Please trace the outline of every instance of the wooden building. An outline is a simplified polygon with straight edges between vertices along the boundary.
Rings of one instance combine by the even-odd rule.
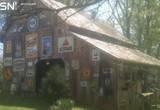
[[[97,103],[104,105],[111,110],[128,110],[131,105],[136,105],[139,98],[135,99],[136,96],[143,93],[144,79],[147,74],[155,73],[153,75],[158,73],[158,68],[160,65],[160,61],[139,51],[133,43],[114,29],[110,27],[104,28],[81,15],[72,9],[64,10],[57,13],[53,10],[56,10],[66,6],[54,0],[33,0],[37,3],[36,8],[45,9],[38,13],[26,18],[27,17],[22,17],[15,22],[3,38],[4,48],[4,75],[6,86],[10,90],[11,88],[17,90],[24,81],[27,89],[34,92],[37,89],[41,89],[41,83],[46,71],[47,65],[52,65],[56,63],[64,65],[65,71],[65,77],[72,82],[73,96],[76,100],[80,100],[84,102]]]

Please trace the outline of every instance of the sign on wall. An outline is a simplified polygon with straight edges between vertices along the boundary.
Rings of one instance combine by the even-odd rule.
[[[38,35],[35,33],[27,35],[26,34],[25,39],[26,53],[26,58],[36,58],[38,55],[38,37],[37,39]]]
[[[36,16],[31,16],[30,18],[29,16],[27,23],[27,27],[30,33],[31,32],[36,31],[38,29],[39,25],[39,18]]]
[[[92,61],[99,61],[100,59],[100,53],[98,49],[92,49]]]
[[[87,81],[80,81],[80,86],[83,87],[87,87]]]
[[[4,59],[3,63],[4,65],[5,66],[12,66],[12,57],[7,57],[5,58]]]
[[[20,72],[24,71],[25,67],[25,59],[23,58],[16,58],[18,59],[14,59],[13,62],[13,71],[16,72]]]
[[[73,37],[62,37],[58,38],[58,52],[60,53],[69,52],[73,52],[74,46]]]
[[[15,38],[14,47],[14,56],[15,58],[22,57],[23,53],[22,48],[23,50],[22,45],[22,39],[21,38],[17,38],[16,40]]]
[[[52,37],[50,36],[45,36],[41,38],[43,39],[42,40],[41,43],[42,41],[41,45],[42,43],[42,47],[41,50],[42,48],[41,52],[42,56],[47,57],[47,56],[51,56],[52,54],[53,47],[52,44]]]
[[[11,80],[12,78],[12,73],[11,68],[4,68],[4,76],[5,80]]]
[[[80,68],[79,61],[80,60],[75,60],[77,59],[71,61],[73,71],[74,70],[78,70]]]
[[[8,54],[12,53],[12,44],[11,40],[9,40],[5,42],[5,53]]]
[[[89,68],[86,68],[82,69],[82,77],[86,79],[90,77],[91,76],[91,72]]]

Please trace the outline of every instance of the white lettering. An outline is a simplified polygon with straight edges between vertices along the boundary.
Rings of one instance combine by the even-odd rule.
[[[13,3],[9,2],[0,2],[0,10],[4,11],[7,10],[16,10],[17,6],[17,2],[11,2]]]
[[[0,10],[5,11],[3,10],[7,10],[7,6],[6,2],[1,2],[0,5]]]

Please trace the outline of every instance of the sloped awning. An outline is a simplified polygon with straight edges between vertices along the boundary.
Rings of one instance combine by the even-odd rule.
[[[60,11],[58,14],[58,15],[61,19],[66,20],[64,21],[70,25],[74,26],[88,30],[102,34],[117,40],[131,45],[134,45],[131,41],[118,32],[116,29],[112,29],[111,27],[106,28],[102,28],[97,25],[93,22],[77,12],[75,10],[71,9],[67,9],[67,10]],[[60,9],[64,7],[65,7],[67,6],[57,1],[53,0],[40,0],[45,6],[51,9],[56,10]]]
[[[155,66],[160,66],[160,60],[159,60],[144,53],[143,53],[140,51],[136,49],[129,48],[114,44],[106,42],[99,40],[89,37],[85,36],[75,33],[71,32],[72,34],[81,39],[97,48],[106,53],[117,59],[124,61],[135,63],[145,64]]]

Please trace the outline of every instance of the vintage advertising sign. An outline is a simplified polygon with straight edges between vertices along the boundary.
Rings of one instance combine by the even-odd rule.
[[[5,80],[11,80],[12,78],[12,73],[11,68],[4,68],[4,76]]]
[[[27,27],[30,33],[31,32],[36,31],[38,29],[39,25],[39,18],[36,16],[31,16],[30,18],[29,16],[27,23]]]
[[[90,78],[91,74],[91,72],[89,68],[83,68],[82,71],[82,78],[86,78],[84,79]]]
[[[35,71],[34,68],[27,68],[26,75],[26,77],[33,77],[35,75]]]
[[[80,86],[83,87],[87,87],[87,81],[80,81]]]
[[[52,54],[53,47],[52,42],[52,37],[50,36],[44,36],[43,38],[42,36],[42,40],[41,43],[42,41],[41,45],[42,43],[42,47],[41,50],[42,48],[41,53],[44,58],[45,57],[53,55]]]
[[[7,57],[5,58],[4,59],[3,63],[4,65],[5,66],[12,66],[12,57]]]
[[[92,49],[92,61],[99,61],[100,59],[100,53],[98,49]]]
[[[74,70],[78,70],[80,68],[79,61],[80,60],[72,60],[71,63],[73,71]]]
[[[16,58],[18,59],[14,59],[13,62],[13,71],[16,72],[20,72],[24,71],[25,67],[25,59],[23,58]]]
[[[58,53],[71,52],[73,52],[74,46],[73,37],[61,37],[59,38],[58,39]]]
[[[20,36],[18,39],[17,37],[14,41],[14,57],[17,58],[22,57],[23,53],[23,52],[22,48],[23,50],[22,43],[22,38]]]
[[[25,40],[26,52],[26,58],[36,58],[38,55],[38,37],[37,39],[38,35],[35,33],[31,33],[33,34],[29,34],[25,36]]]
[[[5,53],[8,54],[12,53],[12,44],[11,40],[7,40],[5,43]]]

